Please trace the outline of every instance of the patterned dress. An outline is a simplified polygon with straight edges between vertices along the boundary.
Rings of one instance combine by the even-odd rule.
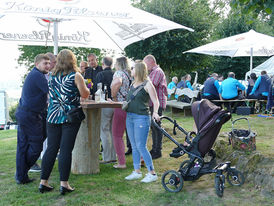
[[[50,98],[48,110],[47,121],[50,123],[57,124],[61,124],[67,122],[67,120],[66,113],[73,108],[79,107],[80,105],[80,94],[77,87],[74,82],[75,78],[75,72],[71,72],[70,74],[66,75],[62,75],[51,76],[49,83],[49,94]]]
[[[130,76],[127,71],[118,70],[114,73],[113,78],[113,79],[118,78],[122,78],[122,84],[117,94],[117,98],[118,102],[122,102],[126,100],[126,97],[130,87]]]

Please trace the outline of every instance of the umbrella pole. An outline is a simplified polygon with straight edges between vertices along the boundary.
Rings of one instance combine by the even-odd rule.
[[[252,68],[253,64],[253,48],[250,48],[250,70],[251,74],[252,72],[253,66]]]
[[[94,20],[92,21],[107,35],[119,49],[123,52],[123,50],[116,42],[102,27]]]
[[[54,27],[54,55],[57,55],[58,53],[58,21],[56,20],[53,21]]]

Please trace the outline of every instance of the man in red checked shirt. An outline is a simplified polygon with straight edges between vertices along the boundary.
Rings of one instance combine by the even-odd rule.
[[[155,57],[152,55],[148,55],[144,58],[144,62],[146,63],[149,74],[150,79],[152,82],[156,90],[160,105],[158,112],[159,116],[163,116],[162,115],[163,110],[166,108],[167,97],[168,93],[167,92],[167,87],[166,78],[164,73],[162,69],[157,65]],[[152,146],[152,150],[150,152],[153,160],[161,157],[162,156],[161,152],[162,146],[162,139],[163,135],[161,131],[159,131],[156,127],[151,124],[152,134],[152,142],[153,142]],[[151,100],[149,104],[150,108],[151,114],[153,113],[153,106]],[[159,121],[159,126],[161,126]]]

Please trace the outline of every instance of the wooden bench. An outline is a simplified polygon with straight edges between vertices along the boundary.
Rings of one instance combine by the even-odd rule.
[[[190,103],[180,102],[176,100],[170,100],[168,101],[167,102],[167,106],[172,108],[171,109],[172,113],[177,113],[182,111],[183,109],[184,115],[185,116],[189,116],[193,115],[191,113],[191,105]]]

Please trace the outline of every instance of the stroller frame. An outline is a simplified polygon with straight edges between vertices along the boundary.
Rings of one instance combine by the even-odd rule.
[[[215,173],[215,185],[216,193],[219,197],[223,196],[225,180],[225,176],[224,173],[227,173],[227,180],[230,185],[239,186],[244,183],[244,178],[243,174],[234,167],[232,167],[230,162],[221,163],[216,166],[216,154],[214,150],[210,148],[208,152],[199,153],[199,142],[203,137],[205,133],[203,132],[197,134],[194,132],[188,132],[177,124],[176,120],[172,120],[171,118],[163,116],[159,119],[169,121],[174,124],[173,130],[173,134],[176,135],[176,129],[180,130],[185,136],[185,142],[187,142],[188,146],[183,145],[178,142],[173,138],[161,127],[157,123],[153,121],[153,124],[169,139],[178,146],[174,149],[170,156],[176,158],[180,157],[186,154],[189,156],[189,160],[182,162],[178,170],[179,171],[171,170],[165,172],[162,176],[162,184],[165,189],[170,192],[179,192],[183,187],[183,181],[193,181],[199,179],[202,175],[208,174]],[[227,112],[222,111],[220,115],[216,118],[209,128],[212,129],[219,124],[219,126],[225,123],[231,118],[231,114]],[[205,162],[203,158],[207,153],[211,158],[210,162]]]

